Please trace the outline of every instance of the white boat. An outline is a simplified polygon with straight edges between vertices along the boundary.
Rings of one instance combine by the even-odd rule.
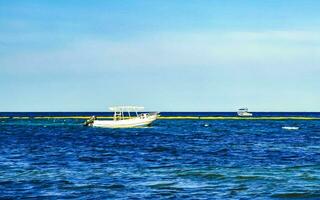
[[[248,113],[248,108],[243,108],[239,109],[237,113],[239,115],[237,116],[245,117],[249,117],[253,116],[253,114],[249,112]]]
[[[139,115],[138,111],[142,111],[144,109],[143,107],[133,106],[117,106],[113,107],[108,108],[114,112],[113,119],[114,120],[97,120],[95,116],[93,116],[84,123],[84,125],[89,126],[108,128],[131,128],[147,126],[157,119],[158,114],[157,112],[153,113],[140,113]],[[131,114],[134,113],[133,115]]]

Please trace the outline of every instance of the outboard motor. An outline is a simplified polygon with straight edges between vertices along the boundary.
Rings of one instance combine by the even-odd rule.
[[[84,126],[93,126],[91,125],[95,122],[93,121],[96,120],[96,117],[94,116],[92,116],[92,117],[84,122]]]

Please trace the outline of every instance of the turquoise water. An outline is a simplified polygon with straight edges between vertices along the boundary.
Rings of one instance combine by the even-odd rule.
[[[244,199],[320,199],[320,120],[157,120],[150,128],[126,129],[110,129],[83,127],[81,119],[9,119],[0,119],[0,199],[35,198],[64,199],[70,198],[87,199]],[[83,113],[3,113],[2,116],[62,116],[84,115]],[[268,116],[308,116],[319,117],[320,113],[269,113]],[[194,116],[233,115],[230,113],[187,113]],[[284,130],[284,126],[298,126],[300,130]],[[186,113],[167,113],[166,115],[182,115]]]

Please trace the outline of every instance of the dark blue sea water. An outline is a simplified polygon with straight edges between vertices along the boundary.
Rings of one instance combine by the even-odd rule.
[[[0,199],[38,198],[59,199],[217,199],[320,199],[320,120],[157,120],[150,128],[124,129],[107,129],[82,126],[83,119],[0,119]],[[100,115],[104,113],[2,113],[1,116],[50,116]],[[320,113],[255,113],[256,116],[307,116],[320,117]],[[163,113],[162,115],[231,116],[235,113]],[[283,126],[299,126],[300,130],[284,130]]]

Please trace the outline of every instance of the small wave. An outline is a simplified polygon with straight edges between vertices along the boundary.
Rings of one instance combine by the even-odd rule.
[[[299,130],[299,127],[293,127],[285,126],[283,127],[282,128],[282,129],[289,130]]]
[[[160,146],[156,146],[156,147],[151,148],[149,151],[153,153],[160,153],[164,152],[173,154],[177,154],[177,149],[173,147]]]
[[[125,185],[121,184],[109,184],[111,185],[100,186],[101,188],[112,189],[124,189],[125,187]]]
[[[229,151],[227,148],[223,148],[216,151],[210,153],[213,155],[227,155]]]
[[[235,178],[241,180],[254,180],[261,179],[264,177],[253,175],[238,175],[240,176],[236,176]]]
[[[155,146],[157,147],[152,147],[154,148],[150,149],[150,152],[166,152],[172,150],[168,147],[162,146]]]
[[[291,198],[295,199],[314,198],[320,198],[320,193],[308,192],[302,192],[300,193],[280,193],[271,195],[271,197],[276,198],[286,198],[284,199]]]
[[[147,184],[150,188],[157,189],[172,189],[173,187],[176,183],[167,181],[157,181],[148,183]]]
[[[95,157],[85,156],[81,156],[83,157],[79,157],[78,160],[82,162],[96,163],[103,162],[103,158]]]
[[[295,155],[285,155],[280,157],[282,161],[283,160],[286,161],[290,161],[299,159],[299,156]]]
[[[181,177],[194,177],[208,179],[210,180],[223,179],[225,178],[225,176],[221,174],[209,172],[197,171],[183,171],[185,172],[180,172],[176,174],[176,176]]]
[[[308,181],[314,181],[319,180],[319,178],[310,174],[306,173],[302,173],[304,174],[300,175],[301,179]]]

